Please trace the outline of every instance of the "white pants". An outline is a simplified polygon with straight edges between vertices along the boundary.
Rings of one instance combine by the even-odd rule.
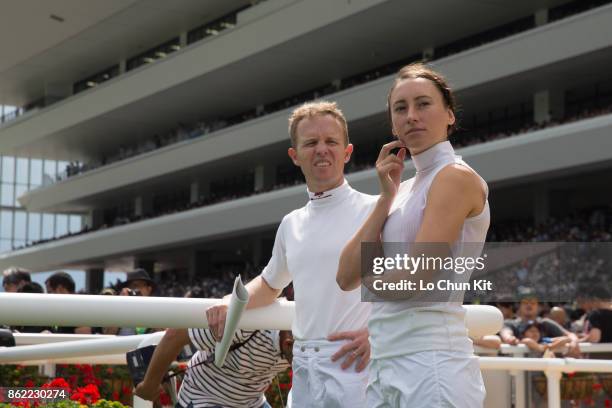
[[[460,352],[438,351],[426,351],[396,357],[373,360],[370,364],[370,375],[367,391],[367,408],[482,408],[486,393],[483,382],[477,357]]]
[[[316,341],[296,341],[293,348],[293,355],[292,408],[363,408],[367,407],[365,394],[368,378],[368,369],[357,374],[354,364],[346,370],[342,370],[341,365],[344,358],[332,363],[331,357],[345,342],[333,342],[322,340]]]

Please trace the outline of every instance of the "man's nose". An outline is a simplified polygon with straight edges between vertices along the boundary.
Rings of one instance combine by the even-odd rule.
[[[328,149],[328,146],[323,142],[319,142],[315,147],[315,152],[318,154],[323,154],[327,153]]]

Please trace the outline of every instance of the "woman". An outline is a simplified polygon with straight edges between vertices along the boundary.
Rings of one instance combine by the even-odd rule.
[[[393,135],[398,139],[383,146],[376,164],[381,191],[376,207],[362,227],[345,247],[340,260],[337,282],[344,291],[360,285],[361,242],[382,242],[386,251],[385,243],[401,242],[405,252],[414,256],[417,247],[419,255],[429,242],[443,244],[455,258],[459,254],[476,258],[480,255],[489,225],[488,190],[485,181],[455,154],[448,138],[455,126],[455,101],[451,90],[443,77],[423,64],[411,64],[400,70],[389,93],[388,106]],[[462,293],[452,293],[450,301],[418,302],[411,300],[374,302],[369,324],[372,358],[368,388],[368,407],[482,407],[485,393],[479,366],[465,328]],[[415,177],[400,184],[406,149],[410,152],[417,171]],[[421,276],[432,278],[431,271],[420,270]],[[397,155],[391,154],[391,150],[399,148]]]

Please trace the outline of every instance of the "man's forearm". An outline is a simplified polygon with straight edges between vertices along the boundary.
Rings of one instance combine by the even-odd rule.
[[[155,349],[144,379],[144,383],[157,385],[161,384],[162,380],[170,365],[176,358],[181,351],[183,347],[189,343],[189,337],[186,329],[168,329]]]

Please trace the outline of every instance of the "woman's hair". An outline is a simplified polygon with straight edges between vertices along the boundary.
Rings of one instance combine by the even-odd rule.
[[[391,88],[389,91],[387,101],[387,112],[390,125],[393,126],[391,112],[391,94],[401,81],[408,79],[423,78],[430,80],[434,84],[441,94],[446,107],[452,111],[456,115],[457,107],[453,91],[449,86],[444,76],[429,67],[423,63],[418,62],[416,63],[412,63],[401,68],[398,72]],[[447,131],[447,135],[452,134],[457,128],[457,121],[455,124],[449,125]]]

